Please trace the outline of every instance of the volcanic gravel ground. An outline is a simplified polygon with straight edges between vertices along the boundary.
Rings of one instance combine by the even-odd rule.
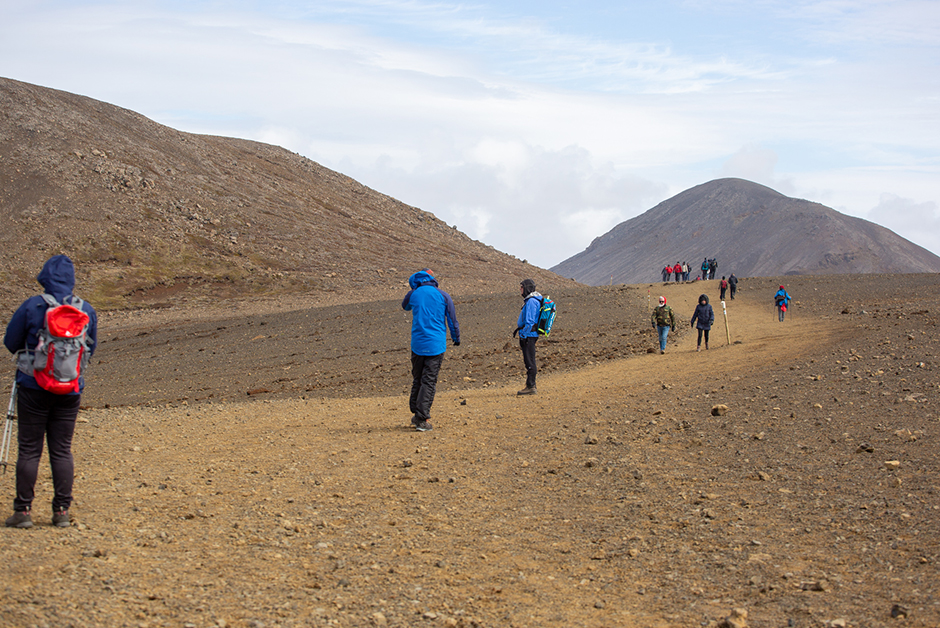
[[[101,353],[96,356],[75,441],[77,477],[70,529],[49,526],[50,477],[42,469],[31,530],[0,529],[4,578],[0,587],[0,626],[571,626],[934,627],[940,624],[940,462],[938,458],[940,281],[936,275],[791,277],[785,283],[796,301],[785,323],[776,322],[770,299],[780,280],[747,278],[728,307],[729,345],[715,281],[650,287],[652,297],[665,293],[686,328],[662,355],[647,352],[656,342],[648,322],[647,286],[580,289],[559,295],[558,331],[538,351],[547,357],[536,397],[516,397],[522,382],[521,356],[510,338],[520,300],[514,295],[455,299],[467,344],[447,350],[430,433],[416,433],[407,424],[408,317],[394,302],[290,312],[173,319],[173,312],[103,317]],[[717,313],[709,350],[696,353],[688,323],[697,295],[707,291]],[[12,495],[12,473],[3,478]]]

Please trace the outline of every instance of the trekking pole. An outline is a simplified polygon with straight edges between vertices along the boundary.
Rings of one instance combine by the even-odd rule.
[[[15,410],[17,383],[14,375],[14,379],[2,438],[2,443],[0,443],[0,466],[2,466],[2,474],[6,473],[12,434],[12,428],[16,419]]]
[[[725,301],[721,301],[724,319],[726,330],[727,342],[730,347],[731,341],[730,331]]]

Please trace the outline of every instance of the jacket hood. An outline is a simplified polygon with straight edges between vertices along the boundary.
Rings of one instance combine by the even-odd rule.
[[[520,284],[522,288],[522,293],[523,298],[526,298],[532,293],[536,290],[536,285],[533,279],[524,279]]]
[[[438,287],[438,282],[432,275],[425,271],[418,271],[409,277],[409,284],[412,290],[420,286],[429,284]]]
[[[36,280],[42,285],[46,292],[56,298],[61,304],[64,299],[72,294],[75,283],[75,272],[73,262],[66,255],[56,255],[47,260]]]
[[[701,294],[698,300],[700,304],[703,299],[704,299],[706,305],[709,304],[709,300],[707,295],[703,294]]]

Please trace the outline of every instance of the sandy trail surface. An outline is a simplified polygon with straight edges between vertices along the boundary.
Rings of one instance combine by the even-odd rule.
[[[794,279],[787,285],[797,301],[785,323],[778,323],[769,302],[776,280],[749,279],[727,310],[732,343],[728,344],[720,302],[708,351],[695,352],[695,334],[687,325],[703,283],[652,287],[667,294],[685,328],[663,354],[641,352],[655,343],[646,323],[646,286],[630,294],[627,358],[600,351],[614,335],[592,339],[597,357],[540,374],[538,396],[516,397],[523,370],[517,349],[501,355],[486,385],[452,376],[436,395],[430,433],[410,430],[405,390],[356,397],[301,395],[173,400],[160,405],[94,403],[82,413],[75,444],[77,476],[71,528],[51,528],[44,509],[52,494],[47,469],[39,478],[33,530],[0,530],[5,576],[0,586],[0,625],[21,626],[671,626],[940,626],[940,508],[937,442],[940,293],[935,276],[912,276],[889,285],[861,279]],[[461,369],[460,348],[451,348],[443,368]],[[12,473],[2,479],[12,493]]]

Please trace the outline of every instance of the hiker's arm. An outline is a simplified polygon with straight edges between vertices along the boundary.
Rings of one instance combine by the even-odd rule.
[[[4,340],[4,344],[9,351],[14,354],[27,347],[27,332],[28,328],[27,305],[25,302],[13,315],[6,329]]]
[[[455,306],[452,299],[448,293],[442,291],[445,301],[445,317],[448,327],[449,327],[452,340],[455,345],[459,345],[461,341],[459,325],[456,316]]]
[[[410,298],[414,290],[410,290],[405,296],[402,302],[402,308],[405,310],[411,310]]]
[[[89,321],[87,333],[89,352],[89,356],[92,356],[97,346],[97,315],[95,309],[86,303],[87,310],[82,309],[89,315]]]

